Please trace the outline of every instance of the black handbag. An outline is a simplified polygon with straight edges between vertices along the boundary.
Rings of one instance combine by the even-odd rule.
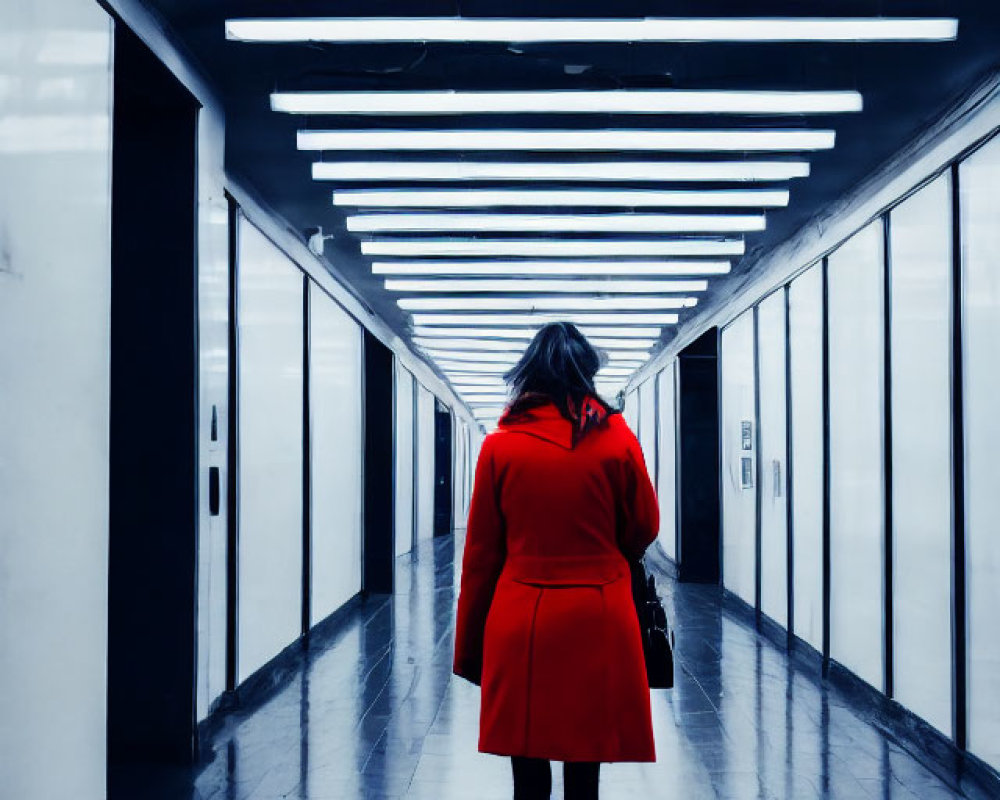
[[[633,597],[640,627],[648,682],[650,688],[672,688],[674,684],[673,635],[668,626],[665,610],[656,590],[655,578],[648,573],[642,559],[629,559]]]

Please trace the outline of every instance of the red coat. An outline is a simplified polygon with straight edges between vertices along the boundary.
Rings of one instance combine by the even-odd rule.
[[[530,418],[514,422],[501,418],[498,430],[485,437],[479,458],[469,516],[457,617],[454,672],[482,686],[479,751],[566,761],[655,761],[649,693],[627,562],[620,548],[639,556],[656,536],[660,514],[638,442],[620,415],[614,414],[573,446],[571,423],[551,404],[530,411]]]

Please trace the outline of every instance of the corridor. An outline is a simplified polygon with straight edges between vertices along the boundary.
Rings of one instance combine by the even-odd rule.
[[[508,0],[0,0],[0,800],[502,800],[512,795],[508,763],[477,752],[480,690],[451,675],[461,554],[477,479],[508,475],[479,453],[510,410],[540,394],[562,407],[554,441],[572,452],[604,413],[621,413],[626,469],[653,485],[603,518],[607,550],[628,549],[627,520],[642,517],[677,638],[676,688],[652,692],[658,760],[605,766],[602,798],[919,800],[1000,798],[1000,414],[1000,3],[981,0],[781,0],[512,2]],[[516,568],[518,532],[566,526],[567,542],[585,541],[595,485],[577,480],[576,518],[558,516],[546,493],[576,473],[530,455],[538,507],[508,497],[491,517],[493,559]],[[526,723],[543,719],[591,747],[611,725],[552,714],[543,705],[600,680],[556,666],[549,682],[526,681]],[[564,629],[588,635],[577,651],[550,632],[507,648],[532,660],[537,640],[576,666],[607,647],[575,618]],[[575,340],[580,358],[532,342],[552,323]],[[553,357],[541,375],[524,378],[536,351]],[[614,748],[578,752],[624,758],[622,735]],[[629,703],[597,692],[627,721]],[[549,378],[571,365],[570,392]],[[481,667],[477,643],[459,669]],[[650,755],[643,697],[642,757]]]
[[[425,542],[397,564],[398,588],[392,596],[378,596],[354,603],[315,632],[307,650],[246,708],[234,713],[204,747],[204,762],[191,769],[137,769],[112,775],[112,796],[154,800],[392,800],[508,800],[511,790],[509,760],[477,752],[479,689],[451,675],[453,621],[463,537],[459,534]],[[602,766],[602,797],[611,800],[711,800],[810,800],[829,797],[850,800],[941,800],[954,797],[986,798],[986,794],[963,793],[948,776],[939,777],[883,732],[845,694],[822,683],[734,613],[724,609],[718,587],[677,583],[668,577],[655,543],[651,555],[677,638],[677,681],[674,690],[652,692],[658,762],[650,765],[626,764]],[[561,796],[561,769],[554,769],[554,797]]]

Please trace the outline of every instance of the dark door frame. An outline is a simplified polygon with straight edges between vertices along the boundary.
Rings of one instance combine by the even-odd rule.
[[[198,379],[197,146],[199,103],[127,26],[116,19],[115,32],[112,207],[111,312],[109,596],[108,665],[108,761],[149,761],[190,762],[197,753],[196,701],[198,528],[200,505]]]

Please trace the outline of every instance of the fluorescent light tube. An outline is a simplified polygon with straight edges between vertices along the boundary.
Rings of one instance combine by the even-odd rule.
[[[411,318],[414,326],[452,325],[463,326],[467,325],[536,326],[545,322],[562,320],[571,322],[579,326],[594,325],[600,326],[617,325],[659,326],[676,324],[679,320],[679,313],[616,313],[604,312],[596,313],[564,312],[562,313],[525,313],[521,314],[509,313],[488,314],[446,313],[414,313]],[[648,331],[649,327],[643,327],[643,331]]]
[[[362,255],[403,257],[416,256],[442,257],[453,256],[566,257],[667,256],[742,256],[746,250],[742,239],[612,240],[539,239],[393,239],[361,242]]]
[[[383,130],[368,130],[299,130],[297,136],[297,149],[305,151],[541,151],[546,152],[575,151],[737,152],[815,151],[832,149],[835,144],[835,130],[771,129],[701,130],[666,129],[662,130],[618,129],[583,130]]]
[[[469,351],[450,347],[445,349],[439,348],[425,348],[424,352],[433,358],[478,363],[505,363],[509,365],[515,365],[520,359],[523,353],[515,352]],[[618,361],[632,361],[638,359],[645,361],[649,354],[641,350],[629,350],[627,351],[612,351],[607,353],[609,362]]]
[[[708,280],[677,280],[671,279],[651,280],[569,280],[528,278],[524,279],[431,279],[386,279],[385,286],[386,291],[401,292],[451,292],[472,293],[555,292],[575,294],[593,293],[600,294],[648,294],[700,292],[707,291]]]
[[[350,189],[334,191],[332,204],[339,206],[391,208],[469,208],[546,206],[595,207],[740,207],[763,208],[788,206],[790,194],[788,190],[739,189],[735,190],[654,190],[560,189],[554,190],[532,189]]]
[[[700,214],[597,214],[565,215],[530,214],[467,214],[397,213],[393,214],[371,214],[346,217],[347,231],[362,233],[394,231],[531,232],[553,233],[570,232],[607,232],[616,233],[655,232],[680,233],[701,232],[705,233],[763,231],[766,225],[764,215]]]
[[[461,396],[463,400],[469,402],[489,403],[492,404],[510,399],[503,395],[493,394],[469,394]]]
[[[376,275],[413,276],[481,276],[541,275],[550,276],[670,276],[723,275],[730,273],[731,265],[730,261],[648,261],[644,262],[542,261],[485,261],[426,261],[404,262],[373,262],[371,270]]]
[[[809,163],[801,160],[776,160],[772,161],[698,161],[690,162],[668,161],[532,162],[416,161],[322,161],[312,164],[313,180],[346,181],[463,181],[478,180],[501,181],[649,181],[732,182],[779,181],[808,177],[810,170]]]
[[[535,327],[522,329],[512,328],[495,328],[479,327],[465,328],[446,326],[439,327],[431,326],[420,326],[413,329],[414,337],[438,338],[443,337],[449,338],[462,337],[487,341],[491,339],[520,341],[522,347],[538,333],[539,320],[529,323]],[[658,340],[661,330],[657,327],[644,328],[628,327],[579,327],[580,331],[594,343],[594,337],[616,337],[620,339],[630,338]]]
[[[476,385],[481,386],[499,387],[503,385],[502,381],[496,378],[483,376],[466,376],[461,379],[461,383],[466,386],[472,386]]]
[[[499,341],[490,339],[449,337],[444,339],[415,336],[412,343],[426,350],[444,347],[469,351],[500,352],[523,353],[527,345],[526,341],[509,340]],[[627,339],[587,337],[590,344],[598,349],[613,350],[639,350],[652,348],[658,341],[652,338],[644,339],[635,338]]]
[[[605,368],[598,373],[598,377],[606,376],[607,377],[627,377],[634,373],[636,369],[628,368]]]
[[[527,297],[433,297],[401,298],[396,302],[401,309],[411,311],[455,310],[504,311],[530,310],[567,312],[572,311],[612,311],[645,310],[653,311],[694,307],[697,303],[697,298],[679,297],[624,297],[616,298],[560,296],[554,297],[531,296]]]
[[[473,414],[476,419],[496,419],[502,414],[505,409],[505,406],[478,406],[473,409]]]
[[[500,375],[492,374],[478,374],[445,370],[446,376],[450,376],[449,380],[455,387],[462,387],[462,391],[470,391],[474,393],[482,393],[493,392],[507,394],[508,388]]]
[[[492,364],[472,363],[442,359],[435,359],[435,363],[445,372],[450,375],[456,375],[462,373],[466,373],[486,375],[502,375],[508,371],[512,365],[506,364]]]
[[[413,341],[425,354],[439,354],[447,352],[461,352],[470,356],[478,354],[486,356],[506,356],[515,360],[521,357],[525,350],[525,344],[514,342],[499,342],[458,339],[434,339],[428,340],[423,339]]]
[[[727,90],[617,89],[611,90],[490,91],[331,91],[275,92],[271,94],[271,109],[277,112],[318,115],[432,115],[557,113],[584,114],[682,114],[792,115],[860,112],[863,106],[861,93],[854,91],[733,91]]]
[[[433,358],[478,363],[504,363],[512,366],[519,360],[520,354],[514,353],[492,352],[469,352],[448,348],[450,349],[425,349],[424,352]]]
[[[231,19],[225,25],[227,40],[275,43],[319,41],[344,43],[359,42],[407,43],[418,42],[453,43],[477,42],[520,43],[581,42],[868,42],[950,41],[957,37],[958,20],[951,18],[872,17],[868,18],[779,17],[719,18],[585,18],[581,19],[422,17]]]

